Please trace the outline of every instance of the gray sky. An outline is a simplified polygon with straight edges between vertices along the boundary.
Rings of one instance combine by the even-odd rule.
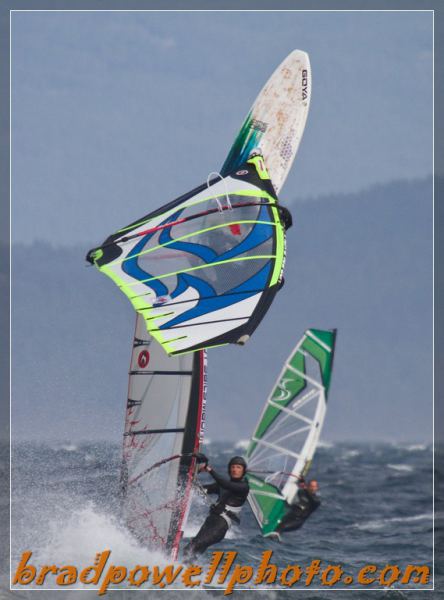
[[[54,244],[95,243],[105,235],[205,180],[208,173],[220,166],[249,107],[270,74],[290,51],[297,47],[309,52],[313,73],[313,97],[306,130],[297,160],[284,189],[283,200],[360,190],[372,184],[427,175],[432,171],[432,12],[292,12],[14,12],[12,19],[12,59],[13,241],[51,240]]]
[[[280,199],[292,208],[296,226],[289,232],[285,286],[243,354],[235,347],[216,349],[210,355],[209,437],[246,437],[286,356],[306,327],[339,327],[338,348],[332,392],[336,410],[329,412],[325,433],[331,439],[431,439],[432,295],[432,201],[429,175],[432,171],[432,14],[428,12],[287,12],[283,13],[111,12],[19,12],[12,17],[12,240],[29,244],[36,240],[77,247],[65,273],[55,254],[36,266],[32,289],[14,269],[16,318],[16,362],[25,357],[29,342],[48,338],[47,372],[39,363],[15,372],[16,408],[22,402],[36,413],[37,430],[51,429],[51,410],[59,410],[52,400],[62,389],[73,414],[64,422],[68,433],[76,419],[82,432],[88,409],[81,382],[70,364],[59,365],[61,333],[68,336],[71,365],[77,364],[88,346],[87,370],[104,374],[110,366],[104,357],[110,326],[98,304],[104,286],[93,269],[83,269],[80,248],[89,249],[115,230],[204,181],[208,173],[221,166],[240,125],[261,87],[284,57],[295,47],[309,52],[313,73],[312,103],[302,144]],[[127,347],[116,357],[107,397],[99,400],[115,434],[120,433],[128,351]],[[105,315],[124,345],[134,324],[130,306]],[[75,286],[65,323],[58,312],[57,294],[61,284],[69,303],[69,285]],[[35,311],[26,289],[31,289],[46,311]],[[59,332],[48,326],[50,309],[58,313]],[[15,264],[30,268],[23,248]],[[237,418],[236,408],[247,399],[242,420]],[[229,383],[244,377],[243,388],[234,390]],[[25,380],[33,367],[39,376]],[[16,420],[26,436],[26,421]],[[97,416],[95,432],[104,427]],[[33,401],[40,389],[42,404]],[[113,301],[118,292],[110,289]]]

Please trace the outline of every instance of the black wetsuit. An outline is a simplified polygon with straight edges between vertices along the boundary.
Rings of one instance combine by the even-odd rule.
[[[307,489],[303,488],[298,490],[298,492],[295,504],[289,505],[288,510],[276,530],[279,533],[296,530],[300,528],[308,517],[314,511],[320,506],[321,502],[318,496]]]
[[[246,501],[249,491],[249,485],[245,478],[235,479],[221,476],[212,469],[209,473],[215,479],[215,483],[209,484],[203,486],[208,494],[219,494],[218,500],[210,509],[210,513],[201,527],[198,533],[184,549],[184,555],[191,558],[202,553],[210,546],[222,540],[229,528],[231,522],[240,523],[238,515],[240,508]]]

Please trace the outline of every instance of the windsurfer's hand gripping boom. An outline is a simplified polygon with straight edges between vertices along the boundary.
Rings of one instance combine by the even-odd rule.
[[[198,472],[203,472],[201,471],[207,470],[208,464],[208,459],[205,454],[201,453],[195,453],[194,456],[198,465],[199,465]]]

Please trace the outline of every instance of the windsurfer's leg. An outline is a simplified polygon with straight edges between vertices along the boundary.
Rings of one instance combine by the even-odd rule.
[[[294,531],[300,528],[306,520],[299,515],[301,514],[296,514],[291,511],[289,511],[283,518],[279,526],[275,530],[280,533],[285,532]]]
[[[186,547],[184,550],[184,555],[190,558],[194,557],[202,553],[210,546],[221,541],[225,536],[229,526],[223,517],[216,515],[209,515],[197,534]]]

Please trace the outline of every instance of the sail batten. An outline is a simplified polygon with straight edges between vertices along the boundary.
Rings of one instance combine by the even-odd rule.
[[[194,453],[198,452],[203,438],[205,411],[206,385],[206,360],[205,351],[180,356],[168,357],[146,330],[144,320],[138,315],[130,368],[128,398],[125,424],[121,478],[122,486],[122,513],[124,521],[131,532],[144,547],[161,550],[172,558],[176,558],[191,499],[191,488],[195,467]]]

